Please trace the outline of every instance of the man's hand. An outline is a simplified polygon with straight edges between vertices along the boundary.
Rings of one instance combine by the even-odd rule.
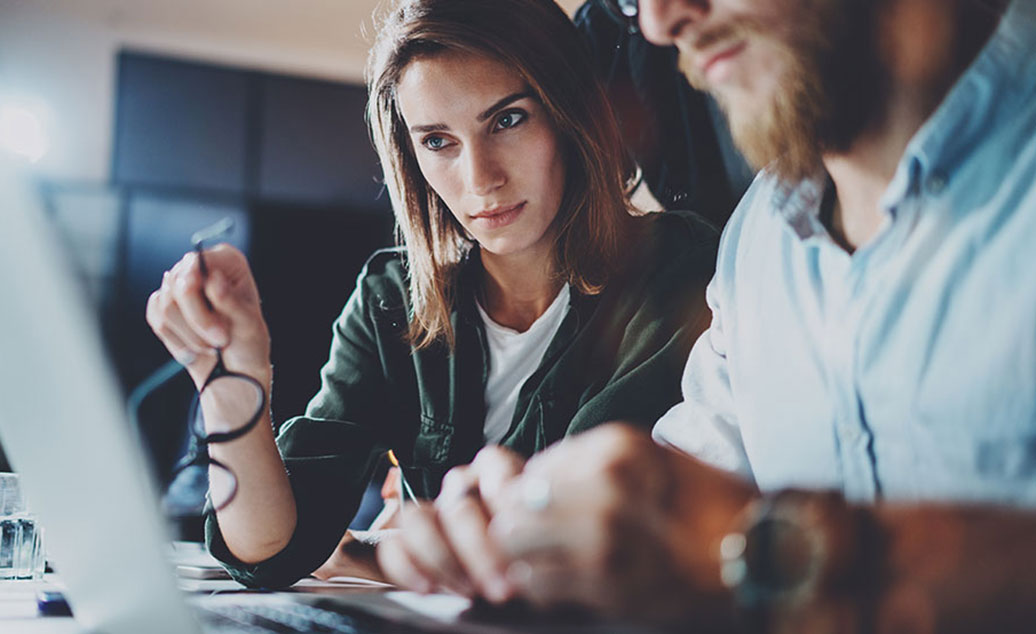
[[[162,284],[149,298],[146,311],[147,322],[174,358],[185,365],[197,387],[203,382],[215,364],[215,351],[221,348],[225,365],[228,369],[253,376],[268,388],[271,376],[269,333],[260,308],[259,294],[245,257],[239,250],[225,244],[220,244],[204,252],[209,275],[203,279],[197,253],[190,252],[164,274]]]
[[[666,620],[691,616],[704,624],[710,615],[725,618],[729,612],[729,595],[720,581],[718,544],[754,492],[751,486],[678,453],[655,444],[646,434],[623,425],[610,425],[567,439],[532,458],[519,477],[511,481],[494,501],[490,535],[509,562],[507,576],[510,592],[542,608],[575,603],[609,615]]]
[[[494,503],[510,480],[521,471],[523,461],[517,454],[498,447],[487,447],[478,454],[471,465],[454,468],[445,476],[441,493],[434,503],[418,507],[409,505],[402,512],[400,523],[401,530],[385,538],[378,546],[377,558],[383,572],[389,580],[402,587],[421,592],[445,590],[469,597],[480,596],[495,602],[503,602],[511,597],[511,587],[505,576],[509,563],[503,556],[501,550],[489,537],[488,528]]]

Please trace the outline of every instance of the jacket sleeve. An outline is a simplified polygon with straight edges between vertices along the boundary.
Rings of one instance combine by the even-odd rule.
[[[567,433],[574,433],[608,421],[624,421],[649,429],[680,397],[680,376],[692,345],[709,323],[709,313],[705,302],[704,289],[714,270],[717,235],[713,228],[695,216],[681,212],[667,212],[654,219],[649,238],[637,249],[644,255],[635,275],[629,276],[607,292],[611,296],[598,307],[597,313],[609,322],[597,349],[612,359],[591,361],[592,366],[609,368],[599,388],[579,407]]]
[[[231,554],[222,538],[215,513],[210,514],[206,523],[206,540],[213,555],[222,561],[235,579],[248,586],[276,588],[289,586],[319,567],[332,552],[355,513],[378,458],[384,450],[385,425],[378,419],[390,416],[388,391],[381,360],[382,354],[376,312],[383,300],[372,292],[366,267],[361,274],[354,292],[334,324],[330,356],[321,373],[321,387],[307,407],[305,415],[291,419],[282,426],[276,440],[286,468],[297,506],[297,525],[290,542],[281,552],[265,561],[251,565],[243,563]]]

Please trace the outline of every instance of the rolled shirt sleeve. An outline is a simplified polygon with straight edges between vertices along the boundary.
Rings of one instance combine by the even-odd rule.
[[[715,277],[706,290],[706,300],[713,316],[709,327],[695,342],[685,366],[681,382],[682,401],[670,408],[654,426],[651,436],[660,444],[673,447],[722,470],[734,473],[747,480],[754,481],[751,467],[745,450],[737,420],[727,363],[727,351],[722,322],[722,313],[718,298],[717,280]]]

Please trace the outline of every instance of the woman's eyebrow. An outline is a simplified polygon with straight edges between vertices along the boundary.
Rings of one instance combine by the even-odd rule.
[[[529,90],[511,94],[499,100],[487,109],[478,115],[477,120],[481,122],[486,120],[499,110],[514,102],[524,98],[533,98],[534,96]]]
[[[526,98],[535,98],[535,95],[530,91],[526,90],[521,92],[514,93],[502,98],[496,102],[477,116],[477,121],[482,122],[491,117],[494,113],[516,101]],[[448,125],[441,123],[412,126],[410,132],[416,134],[432,132],[440,132],[450,130]]]
[[[441,123],[434,124],[413,126],[410,128],[410,132],[415,134],[420,133],[446,131],[450,130],[448,126]]]

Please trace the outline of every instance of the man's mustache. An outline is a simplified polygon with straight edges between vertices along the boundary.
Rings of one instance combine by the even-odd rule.
[[[688,78],[692,85],[699,90],[708,90],[709,86],[700,71],[703,56],[721,50],[728,43],[732,44],[745,39],[751,35],[761,32],[762,28],[753,20],[745,18],[737,18],[723,24],[719,24],[697,34],[688,33],[679,47],[680,55],[680,68]]]

